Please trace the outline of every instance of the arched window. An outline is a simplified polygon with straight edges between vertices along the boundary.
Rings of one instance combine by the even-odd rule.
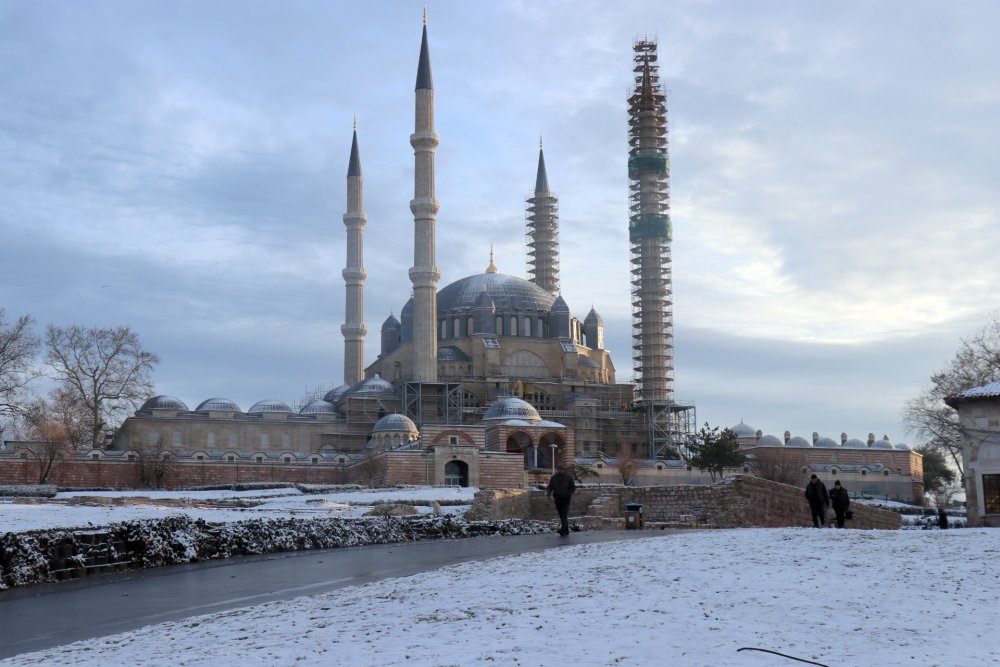
[[[528,316],[524,316],[521,320],[521,336],[531,337],[531,320]]]
[[[518,336],[518,320],[517,316],[510,316],[510,327],[509,336]]]
[[[495,321],[496,333],[499,337],[504,335],[504,321],[503,316],[496,316]]]
[[[468,336],[472,334],[475,328],[474,325],[474,317],[467,317],[466,322],[466,335]]]
[[[535,336],[541,338],[545,337],[544,330],[544,322],[542,318],[537,318],[535,321],[536,325],[536,329]]]
[[[461,322],[460,318],[453,318],[453,338],[461,338]]]

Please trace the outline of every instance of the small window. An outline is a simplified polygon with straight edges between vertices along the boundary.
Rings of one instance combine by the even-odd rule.
[[[483,342],[485,349],[500,349],[500,345],[496,337],[488,336],[483,336]]]
[[[884,476],[889,476],[890,473],[889,470],[885,470],[883,473]]]
[[[603,468],[603,464],[597,462],[596,467],[599,469]]]
[[[204,456],[202,455],[197,455],[196,458],[197,461],[204,461]]]
[[[131,462],[136,460],[136,456],[134,454],[130,454],[128,455],[127,456],[127,460]]]
[[[255,460],[258,463],[262,463],[263,461],[263,457],[261,456],[257,456],[256,455]]]
[[[448,439],[450,445],[458,445],[459,443],[459,437],[456,435],[450,435]]]
[[[577,349],[574,343],[570,341],[563,340],[559,342],[563,351],[569,353],[576,353]]]
[[[95,453],[91,455],[91,459],[94,460],[98,460],[100,459],[100,455],[96,453]]]
[[[346,459],[342,457],[339,459],[339,463],[342,465],[344,465],[346,463]]]
[[[27,453],[23,452],[20,453],[20,458],[23,459],[27,459],[28,457]],[[93,458],[97,458],[99,456],[97,455],[93,455]]]
[[[658,464],[656,467],[656,468],[658,471],[662,471],[663,470],[663,466],[662,464]]]
[[[227,462],[232,463],[236,462],[235,461],[235,456],[231,455],[227,456]]]
[[[311,459],[311,463],[314,464],[318,464],[319,461],[318,457],[312,457]]]
[[[861,470],[861,474],[862,476],[866,476],[867,475],[867,471],[865,470]]]
[[[291,463],[291,457],[284,457],[284,463],[288,464]]]

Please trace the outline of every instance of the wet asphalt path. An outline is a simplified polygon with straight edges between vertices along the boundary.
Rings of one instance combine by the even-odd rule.
[[[553,534],[442,540],[311,551],[238,558],[100,576],[0,592],[0,659],[92,638],[134,630],[147,625],[301,596],[311,595],[386,578],[407,576],[462,562],[480,560],[571,545],[630,539],[660,537],[677,531],[648,530],[575,532],[565,539]]]

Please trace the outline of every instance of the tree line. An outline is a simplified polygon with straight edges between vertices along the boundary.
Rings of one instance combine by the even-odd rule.
[[[152,372],[160,360],[156,354],[144,349],[137,334],[127,326],[94,327],[48,325],[42,335],[36,334],[34,319],[28,314],[9,321],[5,309],[0,308],[0,441],[16,436],[34,443],[32,450],[39,462],[39,475],[43,482],[52,467],[65,452],[102,446],[107,436],[153,392]],[[56,384],[44,395],[38,394],[37,387],[47,378]]]

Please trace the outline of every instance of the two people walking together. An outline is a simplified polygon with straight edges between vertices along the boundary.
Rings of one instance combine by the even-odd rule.
[[[835,514],[837,528],[844,528],[850,502],[849,494],[837,479],[833,489],[828,492],[824,484],[814,473],[805,489],[805,496],[809,504],[814,527],[822,527],[826,526],[827,509],[832,505]]]

